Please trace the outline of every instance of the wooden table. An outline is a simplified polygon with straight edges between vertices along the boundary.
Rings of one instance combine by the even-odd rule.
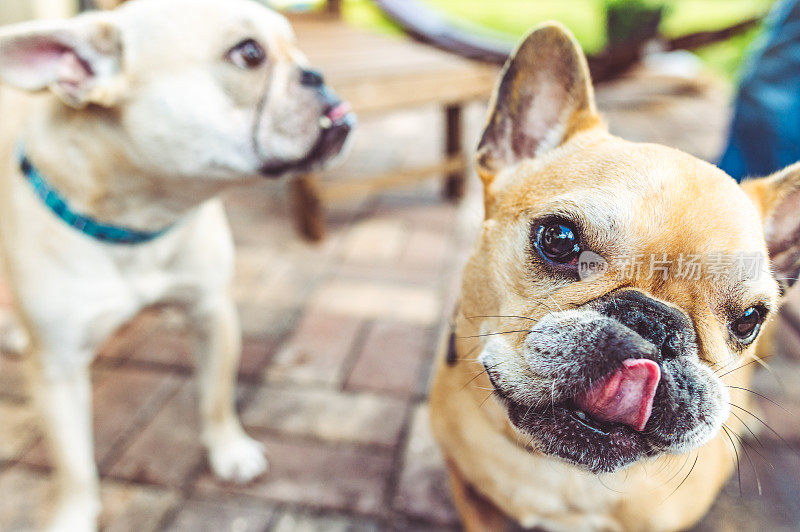
[[[446,114],[443,158],[437,164],[398,169],[386,174],[342,182],[320,182],[313,174],[293,181],[292,193],[295,216],[302,234],[312,240],[319,240],[325,235],[324,203],[354,197],[408,184],[440,174],[445,178],[444,195],[450,199],[459,199],[463,192],[465,163],[461,131],[462,106],[470,101],[489,98],[498,74],[498,67],[469,60],[414,42],[407,38],[374,33],[350,27],[335,15],[318,14],[290,17],[298,38],[299,47],[308,57],[312,65],[321,71],[332,88],[351,104],[358,116],[372,115],[431,104],[440,105]]]

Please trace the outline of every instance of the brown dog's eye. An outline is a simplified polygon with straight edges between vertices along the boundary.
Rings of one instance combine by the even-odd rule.
[[[749,308],[743,312],[741,316],[734,321],[731,326],[732,333],[745,343],[749,343],[753,341],[759,332],[762,324],[766,316],[766,309],[762,306],[755,306]]]
[[[266,54],[264,48],[256,41],[252,39],[246,39],[238,44],[229,51],[227,58],[237,66],[244,69],[253,69],[263,64],[266,58]]]
[[[567,222],[557,221],[553,221],[541,225],[537,228],[536,239],[536,246],[542,255],[551,261],[559,263],[566,264],[576,261],[581,250],[576,230]]]

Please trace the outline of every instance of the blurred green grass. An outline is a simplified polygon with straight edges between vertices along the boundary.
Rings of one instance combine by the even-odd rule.
[[[458,20],[479,25],[508,35],[513,39],[522,35],[530,28],[545,20],[559,20],[572,30],[587,53],[595,53],[603,49],[606,43],[605,26],[605,6],[609,0],[424,0],[427,4]],[[662,2],[652,2],[666,4],[667,10],[661,25],[662,32],[669,37],[700,31],[719,29],[767,11],[775,0],[669,0]],[[699,50],[698,55],[714,70],[730,79],[734,79],[746,50],[759,30],[751,30],[746,33],[723,42]],[[399,32],[369,0],[344,0],[345,17],[354,24],[390,32]]]

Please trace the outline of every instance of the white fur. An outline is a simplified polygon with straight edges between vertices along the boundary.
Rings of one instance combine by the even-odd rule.
[[[267,469],[263,446],[245,434],[234,409],[234,391],[240,348],[240,326],[230,291],[234,254],[231,234],[218,193],[252,180],[266,158],[291,161],[306,153],[318,138],[320,111],[325,105],[317,91],[301,86],[299,72],[301,55],[294,47],[286,20],[255,3],[243,0],[137,0],[119,10],[58,23],[58,35],[68,34],[84,47],[96,42],[82,35],[121,43],[124,60],[111,60],[116,67],[91,79],[81,94],[91,106],[76,105],[52,85],[50,94],[33,96],[3,87],[0,91],[0,111],[4,120],[0,138],[0,247],[4,269],[25,334],[16,338],[18,344],[27,337],[26,360],[30,368],[32,389],[56,468],[58,495],[51,530],[76,532],[95,529],[100,506],[97,473],[93,458],[91,393],[88,368],[99,346],[117,329],[146,306],[167,303],[186,311],[196,338],[202,436],[213,471],[221,478],[247,483]],[[14,149],[21,140],[36,167],[79,213],[110,223],[142,230],[172,229],[155,241],[137,245],[112,245],[93,239],[60,221],[44,204],[21,173]],[[48,38],[48,22],[0,30],[0,78],[9,83],[38,75],[35,64],[13,58],[16,41],[33,30]],[[270,57],[263,69],[240,70],[226,61],[226,50],[244,38],[262,39]],[[276,108],[293,115],[291,123],[258,112],[261,96],[270,89],[266,109]],[[271,132],[281,139],[270,143]],[[31,89],[18,82],[16,89]]]

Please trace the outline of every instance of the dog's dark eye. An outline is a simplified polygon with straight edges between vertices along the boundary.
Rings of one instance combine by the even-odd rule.
[[[536,246],[542,255],[553,262],[562,263],[571,263],[576,260],[580,252],[580,247],[577,232],[572,225],[563,221],[553,221],[542,224],[537,228],[536,239]]]
[[[731,326],[732,331],[739,339],[745,343],[749,343],[753,341],[758,334],[762,324],[766,316],[766,308],[760,305],[749,308],[743,312],[741,316],[734,321]]]
[[[229,51],[227,58],[237,66],[244,69],[253,69],[263,64],[266,58],[266,54],[264,48],[256,41],[252,39],[246,39],[238,44]]]

